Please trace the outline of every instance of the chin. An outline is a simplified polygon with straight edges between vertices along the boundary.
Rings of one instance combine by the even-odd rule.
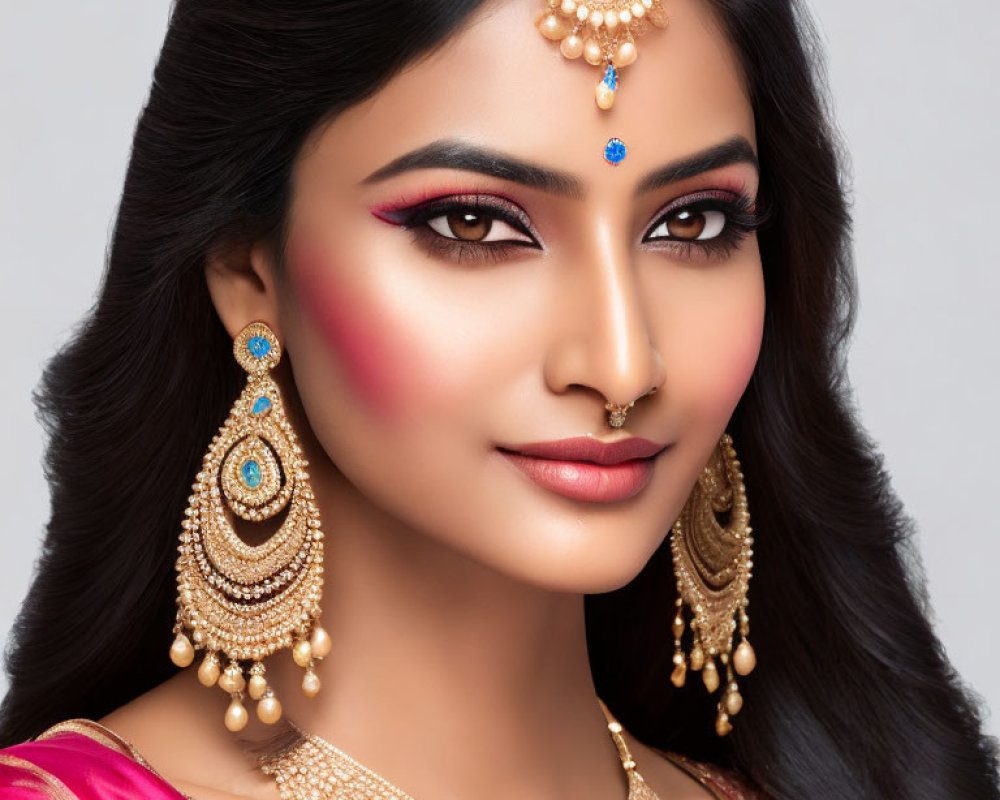
[[[669,530],[651,537],[635,538],[627,544],[618,539],[612,540],[598,530],[591,537],[578,531],[574,541],[568,545],[565,541],[553,542],[547,547],[543,537],[535,539],[519,551],[507,551],[502,559],[480,557],[480,561],[495,570],[517,580],[548,591],[583,594],[598,594],[616,590],[632,581],[642,570],[665,537]]]

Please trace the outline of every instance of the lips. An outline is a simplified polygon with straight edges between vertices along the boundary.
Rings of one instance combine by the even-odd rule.
[[[606,444],[586,436],[562,440],[521,445],[516,448],[498,448],[504,457],[535,483],[562,496],[589,502],[616,502],[635,496],[650,482],[654,467],[654,458],[667,446],[636,437]]]
[[[658,454],[665,446],[637,436],[611,443],[604,443],[590,437],[576,437],[556,441],[532,443],[504,449],[525,455],[543,459],[593,463],[608,466],[635,459],[649,458]]]

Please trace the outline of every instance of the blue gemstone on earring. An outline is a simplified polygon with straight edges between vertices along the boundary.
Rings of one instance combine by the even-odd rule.
[[[244,462],[241,468],[241,472],[244,484],[251,489],[255,489],[260,486],[262,479],[260,467],[256,461],[250,460]]]
[[[618,74],[617,70],[613,64],[609,62],[606,69],[603,79],[603,83],[612,91],[616,91],[618,87]]]
[[[271,409],[272,404],[268,397],[264,396],[261,396],[256,399],[252,409],[253,414],[257,415],[265,413]]]
[[[618,164],[627,156],[627,150],[623,141],[619,138],[613,136],[607,143],[604,150],[604,157],[607,162],[614,165]]]
[[[271,349],[271,344],[265,337],[259,336],[253,336],[247,341],[247,346],[251,354],[257,358],[263,358],[267,356]]]

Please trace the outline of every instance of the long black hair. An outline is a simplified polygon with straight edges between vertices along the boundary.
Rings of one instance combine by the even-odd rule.
[[[708,0],[740,58],[755,112],[762,194],[775,211],[775,224],[758,233],[768,300],[759,364],[729,426],[743,464],[755,533],[755,568],[750,591],[751,636],[760,665],[741,685],[746,702],[728,738],[714,734],[714,699],[695,684],[676,691],[670,682],[672,640],[669,631],[674,588],[669,550],[662,546],[637,578],[618,591],[585,598],[591,665],[598,692],[629,730],[650,744],[741,769],[775,799],[999,798],[997,742],[982,733],[981,701],[960,682],[930,624],[924,582],[912,544],[913,526],[892,490],[883,462],[852,410],[844,357],[856,306],[843,154],[830,123],[821,55],[811,23],[793,0]],[[73,339],[47,366],[36,400],[50,438],[45,461],[53,504],[40,560],[5,656],[11,687],[0,708],[0,747],[22,741],[67,716],[99,718],[175,673],[167,657],[174,612],[173,558],[190,476],[241,385],[228,338],[211,305],[203,274],[205,255],[226,241],[280,237],[289,200],[290,169],[306,136],[324,121],[374,93],[401,68],[441,45],[483,0],[177,0],[144,111],[139,119],[101,293]]]

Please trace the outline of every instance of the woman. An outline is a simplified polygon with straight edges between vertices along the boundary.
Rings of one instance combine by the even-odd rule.
[[[842,350],[853,321],[853,280],[837,158],[792,4],[685,0],[548,9],[536,1],[290,4],[179,0],[136,135],[100,303],[75,341],[49,366],[44,389],[55,503],[42,563],[19,619],[0,719],[4,796],[299,798],[340,770],[321,796],[592,797],[729,798],[996,798],[997,754],[930,629],[901,560],[905,521],[875,452],[848,410]]]

